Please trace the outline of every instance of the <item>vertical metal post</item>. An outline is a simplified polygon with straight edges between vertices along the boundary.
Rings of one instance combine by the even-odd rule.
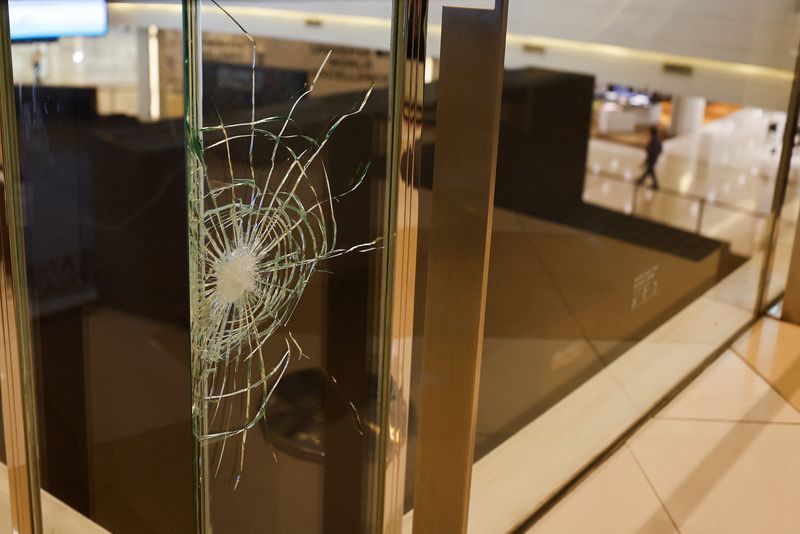
[[[186,147],[186,166],[189,249],[189,284],[198,284],[201,260],[199,250],[202,246],[200,229],[202,209],[204,180],[202,167],[198,164],[191,148],[194,136],[199,136],[203,121],[202,112],[202,31],[201,20],[202,0],[183,0],[184,92],[184,136]],[[211,532],[209,498],[209,479],[208,446],[195,437],[194,444],[195,532],[200,533]],[[207,416],[205,403],[193,401],[204,392],[194,389],[202,385],[194,378],[203,372],[196,351],[192,350],[191,362],[192,388],[192,423],[195,436],[206,433]],[[195,317],[198,303],[194,301],[198,292],[191,288],[190,293],[190,329],[196,324]],[[202,138],[197,140],[202,143]]]
[[[10,41],[8,2],[1,2],[0,8],[0,133],[2,144],[3,180],[0,190],[4,198],[0,204],[0,263],[0,311],[2,350],[0,381],[10,496],[12,531],[23,534],[42,533],[38,448],[38,432],[36,416],[36,400],[30,331],[31,321],[27,280],[23,228],[23,207]]]
[[[442,34],[433,185],[432,224],[429,259],[421,402],[418,442],[413,530],[417,534],[466,532],[475,435],[475,426],[482,347],[502,91],[508,0],[496,0],[494,10],[444,8]]]
[[[768,220],[768,236],[766,244],[765,259],[760,276],[755,313],[760,314],[766,312],[765,308],[769,302],[769,289],[776,247],[780,232],[780,224],[791,168],[791,163],[794,141],[800,116],[800,54],[798,54],[796,61],[793,81],[790,96],[780,161],[777,174],[771,209]]]
[[[784,299],[782,315],[783,320],[800,325],[800,224],[798,224],[795,233],[795,238],[790,262],[789,274]]]
[[[388,182],[386,199],[387,211],[387,242],[382,291],[387,297],[383,313],[383,323],[388,330],[383,337],[380,402],[381,424],[378,467],[382,471],[378,474],[379,508],[376,516],[383,519],[378,524],[386,534],[401,533],[404,504],[414,314],[417,244],[421,138],[428,0],[395,0],[393,10],[392,61],[390,95]]]

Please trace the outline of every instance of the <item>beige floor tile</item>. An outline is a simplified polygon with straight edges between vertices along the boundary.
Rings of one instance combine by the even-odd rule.
[[[480,390],[476,426],[475,457],[480,458],[537,417],[602,369],[600,360],[587,342],[580,339],[547,339],[487,337],[484,341],[484,347],[480,377]]]
[[[793,425],[654,419],[628,442],[631,450],[682,534],[797,534],[800,523],[800,445],[800,427]]]
[[[732,351],[727,351],[708,368],[658,415],[658,417],[695,419],[711,419],[737,421],[800,423],[800,414],[779,395],[756,373]]]
[[[753,329],[744,335],[734,343],[733,348],[739,355],[797,409],[800,410],[800,326],[784,323],[768,317],[759,321]]]
[[[638,412],[610,373],[600,372],[565,399],[536,419],[474,464],[472,478],[468,533],[475,534],[510,532],[523,522],[559,488],[580,470],[598,452],[611,444],[620,430],[634,423]]]
[[[533,534],[678,534],[671,521],[628,449],[626,446],[598,468],[592,475],[526,532]]]
[[[607,369],[616,378],[632,401],[643,412],[652,408],[677,384],[687,376],[721,345],[747,323],[751,317],[750,313],[733,306],[704,297],[700,297],[611,364]]]
[[[611,364],[606,369],[615,379],[637,409],[643,414],[654,407],[675,385],[679,383],[703,362],[717,348],[709,344],[656,342],[648,338],[635,346]]]

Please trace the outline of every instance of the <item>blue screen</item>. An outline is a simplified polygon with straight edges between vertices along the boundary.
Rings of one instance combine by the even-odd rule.
[[[81,36],[97,36],[107,33],[108,19],[106,0],[9,0],[9,8],[11,39],[16,41],[21,40],[51,39],[60,37]]]

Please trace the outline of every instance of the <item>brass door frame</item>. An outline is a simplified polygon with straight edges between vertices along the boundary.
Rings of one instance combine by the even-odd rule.
[[[431,232],[427,279],[427,294],[413,522],[413,533],[466,532],[468,515],[489,264],[505,53],[508,0],[495,0],[494,10],[444,7],[443,15],[437,109]]]
[[[764,261],[761,267],[756,306],[754,312],[757,315],[765,314],[771,303],[769,295],[770,284],[778,240],[780,234],[781,218],[784,207],[790,175],[795,136],[798,131],[798,120],[800,116],[800,47],[799,45],[791,89],[780,159],[768,222],[768,232]],[[784,316],[789,320],[800,323],[800,283],[792,283],[792,278],[800,277],[800,251],[797,240],[800,236],[798,231],[792,256],[792,262],[785,292]]]
[[[762,279],[759,288],[760,306],[757,312],[765,312],[764,308],[769,304],[768,296],[772,266],[780,230],[780,222],[788,185],[795,139],[798,129],[798,119],[800,119],[800,45],[799,45],[786,122],[783,143],[770,220],[770,231],[768,243],[767,260],[763,268]],[[782,318],[787,321],[800,325],[800,224],[797,225],[790,263],[788,278],[785,290]]]
[[[16,111],[13,83],[8,2],[1,2],[0,7],[0,135],[2,141],[3,182],[1,190],[0,215],[0,264],[0,335],[3,353],[0,359],[0,382],[10,497],[12,530],[21,534],[36,534],[42,532],[36,400],[31,332],[31,319],[25,259],[23,204],[20,171]]]
[[[800,224],[797,225],[793,249],[784,300],[782,315],[782,320],[800,325]]]

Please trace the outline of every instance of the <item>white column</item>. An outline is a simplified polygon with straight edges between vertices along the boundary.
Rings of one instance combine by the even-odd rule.
[[[138,104],[138,117],[143,122],[150,122],[158,120],[160,116],[159,59],[158,34],[155,25],[148,28],[138,28],[137,33],[137,44],[138,66],[137,74],[139,103]]]
[[[672,110],[671,117],[672,123],[671,128],[673,135],[681,135],[691,133],[699,130],[703,126],[707,101],[704,97],[688,96],[674,96],[672,102]]]

